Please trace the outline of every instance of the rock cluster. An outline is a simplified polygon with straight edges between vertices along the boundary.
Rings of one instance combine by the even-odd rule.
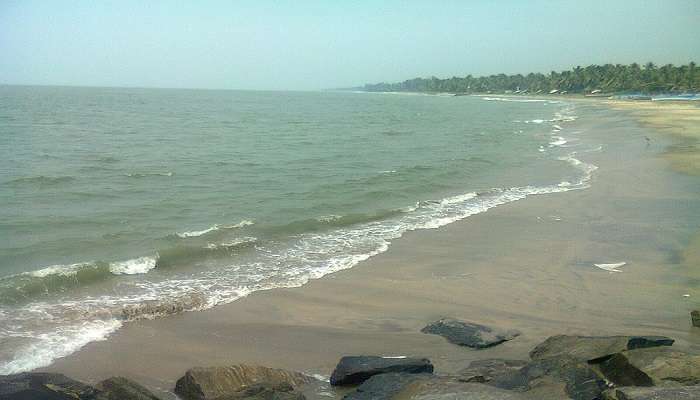
[[[673,350],[673,339],[656,336],[610,336],[598,337],[557,335],[547,339],[530,351],[530,360],[486,359],[474,361],[455,374],[435,375],[433,364],[427,358],[364,356],[347,356],[341,358],[330,379],[331,386],[343,386],[344,400],[558,400],[562,399],[585,400],[681,400],[700,399],[700,356]],[[305,400],[310,388],[327,387],[325,383],[302,373],[254,365],[239,364],[222,367],[198,367],[188,370],[176,383],[174,391],[183,400]],[[71,379],[59,374],[43,373],[23,373],[0,377],[0,400],[155,400],[159,399],[142,386],[125,378],[114,377],[92,386]],[[440,331],[447,325],[454,339],[457,328],[473,333],[473,325],[448,323],[441,319]],[[489,342],[494,329],[479,329],[482,344]]]
[[[609,400],[700,399],[700,357],[672,350],[673,339],[656,336],[619,336],[597,337],[557,335],[549,338],[531,350],[530,360],[485,359],[472,362],[468,367],[453,375],[436,375],[423,371],[396,371],[358,375],[366,378],[360,383],[358,378],[352,382],[358,385],[355,391],[346,395],[344,400],[390,400],[394,399],[431,400],[475,399],[484,400],[557,400],[562,399],[585,400]],[[460,325],[449,323],[452,327]]]
[[[159,400],[152,393],[140,385],[125,378],[119,377],[113,377],[99,383],[94,387],[76,381],[61,374],[47,373],[21,373],[19,374],[0,376],[0,399],[5,400],[105,400]]]

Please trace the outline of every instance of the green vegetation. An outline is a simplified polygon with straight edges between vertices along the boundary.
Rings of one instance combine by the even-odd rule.
[[[593,91],[601,91],[607,93],[619,92],[662,93],[700,92],[700,70],[693,61],[687,65],[677,66],[669,64],[659,67],[650,62],[643,67],[635,63],[629,65],[611,64],[577,67],[571,70],[546,74],[537,73],[510,75],[501,74],[482,77],[467,76],[462,78],[456,77],[441,79],[435,77],[427,78],[417,78],[398,83],[366,84],[362,90],[371,91],[441,92],[462,93],[504,93],[508,92],[547,93],[553,90],[575,93],[589,93]]]

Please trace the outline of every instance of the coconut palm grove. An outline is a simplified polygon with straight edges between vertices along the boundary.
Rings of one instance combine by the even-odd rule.
[[[578,66],[570,70],[558,72],[553,71],[548,74],[536,73],[509,75],[504,74],[476,77],[471,76],[440,79],[436,77],[411,79],[398,83],[387,83],[367,84],[361,89],[365,91],[394,92],[438,92],[461,93],[548,93],[552,91],[572,93],[589,93],[593,92],[612,93],[694,93],[700,91],[700,71],[694,62],[678,66],[667,64],[660,67],[651,62],[641,66],[636,63],[626,65],[616,64],[592,65],[585,67]]]

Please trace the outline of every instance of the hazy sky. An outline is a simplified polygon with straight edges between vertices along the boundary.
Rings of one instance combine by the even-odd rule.
[[[419,76],[462,76],[470,74],[545,72],[595,63],[621,63],[653,61],[660,64],[700,62],[700,0],[512,1],[366,1],[358,0],[316,1],[58,1],[0,1],[0,83],[25,84],[263,89],[312,89],[355,86],[369,82],[398,81]]]

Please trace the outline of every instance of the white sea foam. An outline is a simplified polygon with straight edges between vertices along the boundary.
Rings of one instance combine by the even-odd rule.
[[[550,142],[549,142],[548,146],[551,147],[560,147],[569,142],[564,138],[560,136],[554,136],[553,138],[554,140]]]
[[[254,222],[250,220],[243,220],[239,222],[240,223],[229,225],[222,225],[221,228],[224,229],[233,229],[242,228],[248,226],[254,225]]]
[[[315,219],[317,220],[317,221],[326,223],[336,221],[341,219],[343,217],[339,215],[327,215],[325,216],[321,216]]]
[[[152,176],[158,176],[171,177],[175,174],[174,173],[170,171],[166,171],[168,172],[161,172],[141,173],[129,173],[125,174],[125,176],[130,177],[140,178]]]
[[[195,231],[186,231],[181,233],[177,233],[176,235],[181,238],[183,238],[198,237],[213,231],[220,230],[219,225],[214,225],[206,229]]]
[[[619,262],[617,263],[612,263],[594,264],[594,266],[612,273],[615,272],[622,272],[619,268],[627,264],[625,263],[627,262]]]
[[[214,231],[217,231],[221,229],[233,229],[242,228],[247,226],[254,225],[254,222],[249,220],[243,220],[238,223],[230,225],[222,225],[216,224],[208,228],[202,230],[188,231],[176,233],[177,236],[184,239],[187,238],[198,237]]]
[[[62,265],[53,265],[45,267],[41,269],[24,273],[26,275],[38,278],[43,278],[52,275],[74,276],[81,269],[93,265],[90,263],[74,263],[76,264]]]
[[[118,275],[127,274],[125,275],[140,274],[144,274],[156,267],[157,259],[156,257],[141,257],[124,261],[110,263],[109,269],[111,273]]]
[[[104,340],[121,326],[121,322],[115,319],[106,320],[86,321],[77,325],[61,327],[52,332],[35,335],[31,332],[27,332],[25,337],[30,338],[31,343],[18,348],[12,360],[0,365],[0,375],[19,373],[50,365],[54,360],[68,355],[78,350],[90,342]]]
[[[255,243],[258,239],[254,237],[244,237],[236,239],[220,243],[208,243],[205,247],[209,249],[232,248],[243,244],[250,243]]]

